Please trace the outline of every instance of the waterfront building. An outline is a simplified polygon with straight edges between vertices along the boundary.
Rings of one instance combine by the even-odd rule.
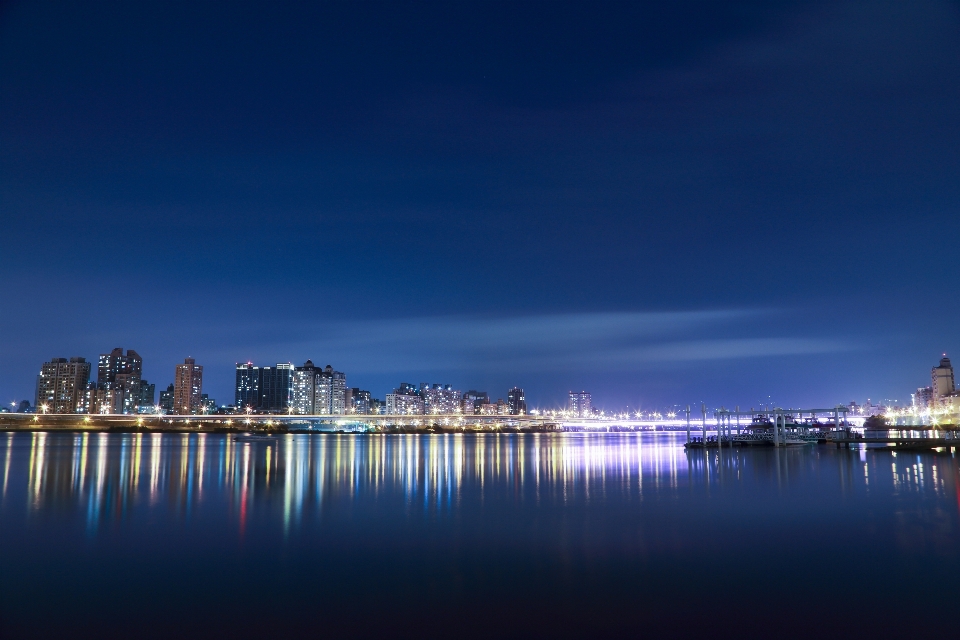
[[[432,384],[421,383],[419,393],[423,400],[424,413],[429,414],[450,414],[462,412],[461,399],[461,392],[458,390],[453,390],[451,385]]]
[[[139,397],[137,409],[137,413],[144,414],[149,413],[153,413],[155,409],[155,399],[156,395],[155,388],[155,384],[149,383],[145,380],[140,381]]]
[[[92,414],[123,414],[123,403],[124,395],[122,390],[113,382],[94,383],[90,382],[86,387],[81,403],[78,407],[78,412]]]
[[[200,406],[200,413],[207,415],[208,414],[213,414],[217,413],[217,407],[215,399],[209,397],[208,394],[205,393],[201,395]]]
[[[235,399],[235,405],[240,411],[244,411],[248,408],[255,411],[260,405],[261,368],[255,366],[250,362],[236,364]]]
[[[523,389],[518,387],[513,387],[508,392],[508,396],[507,403],[509,407],[509,415],[525,415],[527,412],[527,408]]]
[[[100,354],[98,362],[97,393],[86,392],[82,410],[91,413],[132,414],[149,412],[152,407],[155,387],[142,379],[142,359],[136,351],[128,349],[125,354],[123,349],[119,347],[106,354]]]
[[[323,370],[318,370],[316,381],[314,406],[316,414],[335,415],[342,415],[346,413],[346,385],[345,374],[334,370],[331,365],[327,365]]]
[[[462,404],[462,412],[466,415],[482,415],[482,410],[484,405],[489,404],[489,397],[487,392],[470,390],[463,395]]]
[[[933,391],[932,387],[921,387],[917,389],[916,394],[912,394],[912,403],[914,407],[920,410],[926,409],[933,406]]]
[[[378,399],[370,397],[369,413],[372,415],[379,415],[385,413],[386,409],[386,404],[385,400]]]
[[[291,405],[294,413],[305,415],[315,414],[316,388],[317,379],[322,371],[314,365],[311,360],[307,360],[303,366],[294,368],[291,380]]]
[[[82,404],[83,394],[88,382],[91,370],[91,364],[81,357],[73,357],[69,359],[63,358],[54,358],[42,365],[40,373],[38,377],[35,404],[37,411],[42,411],[42,407],[46,407],[46,411],[54,413],[75,413]]]
[[[178,414],[187,415],[195,413],[201,409],[202,383],[203,366],[196,364],[194,358],[185,358],[184,363],[176,366],[175,374],[173,411]]]
[[[125,355],[122,348],[118,347],[113,349],[109,354],[103,354],[99,355],[97,383],[116,382],[117,376],[122,374],[140,379],[142,375],[142,358],[133,349],[128,349]]]
[[[590,417],[592,410],[592,398],[591,393],[583,391],[579,392],[570,391],[568,395],[568,411],[575,417]]]
[[[945,355],[940,361],[939,365],[932,368],[931,373],[931,386],[933,394],[933,401],[938,404],[942,398],[954,395],[956,391],[953,368],[949,359]]]
[[[390,415],[422,415],[424,411],[423,399],[414,385],[407,383],[401,383],[400,386],[391,393],[386,395],[386,413]]]
[[[292,363],[279,363],[274,367],[265,367],[261,368],[260,389],[260,398],[259,409],[266,412],[285,413],[291,405],[292,397],[292,379],[295,368]]]
[[[169,414],[173,413],[174,407],[174,385],[170,384],[165,391],[161,391],[158,404],[162,412]]]
[[[348,395],[348,408],[350,413],[362,415],[371,414],[371,392],[357,388],[350,388]]]

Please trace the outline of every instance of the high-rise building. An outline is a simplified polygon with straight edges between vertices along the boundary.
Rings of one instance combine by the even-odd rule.
[[[348,395],[348,412],[354,414],[365,415],[371,413],[371,392],[357,388],[350,388]]]
[[[140,391],[137,412],[142,414],[149,413],[153,413],[155,410],[155,399],[156,395],[155,388],[155,384],[149,383],[145,380],[141,380],[140,385]]]
[[[267,412],[285,413],[291,405],[292,397],[292,375],[295,369],[293,363],[279,363],[274,367],[262,367],[260,377],[260,409]]]
[[[407,383],[401,383],[400,386],[391,393],[386,395],[386,414],[393,415],[422,415],[424,412],[424,404],[423,399],[414,385]]]
[[[175,389],[174,384],[170,384],[165,391],[161,391],[158,404],[162,412],[169,414],[173,413],[174,407],[175,406],[174,401]]]
[[[950,359],[944,356],[940,361],[939,365],[931,369],[931,386],[933,393],[933,399],[936,404],[943,398],[954,395],[956,391],[953,368],[951,364]]]
[[[315,401],[317,381],[320,371],[311,360],[307,360],[303,366],[295,368],[292,374],[291,383],[292,387],[291,396],[291,405],[295,413],[303,415],[311,415],[316,413],[315,406]]]
[[[116,382],[117,375],[124,374],[140,379],[142,375],[142,359],[136,351],[130,349],[124,354],[123,348],[115,348],[108,354],[99,355],[97,383]]]
[[[570,391],[568,397],[568,410],[574,417],[590,417],[592,409],[592,397],[590,393],[585,391],[577,392]]]
[[[261,368],[249,363],[236,363],[235,407],[241,412],[247,409],[255,410],[259,408],[260,402]]]
[[[323,370],[318,373],[315,384],[315,398],[314,405],[316,414],[333,415],[342,415],[346,413],[346,385],[345,374],[334,370],[331,365],[327,365]]]
[[[137,352],[131,349],[124,352],[122,348],[116,348],[107,354],[101,354],[98,361],[97,394],[88,391],[85,395],[84,410],[93,413],[124,413],[129,414],[149,412],[152,408],[153,386],[142,379],[142,359]],[[149,394],[149,404],[145,402]]]
[[[184,363],[176,366],[174,388],[174,412],[178,414],[187,415],[198,412],[201,408],[203,366],[196,364],[194,358],[185,358]]]
[[[95,383],[91,382],[87,385],[80,410],[81,413],[98,414],[124,414],[124,401],[127,393],[117,383],[111,382]]]
[[[527,409],[523,388],[515,387],[509,390],[507,403],[509,408],[509,415],[524,415],[527,413]]]
[[[200,407],[200,413],[206,414],[208,415],[217,413],[217,407],[215,399],[209,397],[208,394],[204,393],[205,394],[201,394]]]
[[[450,414],[462,412],[461,397],[461,392],[458,390],[453,390],[451,385],[432,384],[421,383],[419,393],[423,400],[424,413],[429,414]]]
[[[46,412],[57,413],[76,413],[82,406],[83,394],[87,385],[91,370],[91,364],[81,357],[73,357],[68,360],[64,358],[54,358],[42,365],[37,384],[36,403],[37,411],[42,411],[46,407]]]
[[[482,391],[470,390],[463,395],[462,404],[462,412],[467,415],[481,415],[483,410],[484,405],[489,404],[489,397],[487,393]]]

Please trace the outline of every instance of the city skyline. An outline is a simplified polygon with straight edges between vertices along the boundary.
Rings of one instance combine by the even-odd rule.
[[[202,390],[203,367],[190,357],[176,365],[173,381],[154,403],[155,385],[142,378],[143,360],[137,351],[117,348],[98,357],[97,382],[89,381],[93,366],[83,356],[55,357],[43,364],[36,379],[35,405],[28,405],[28,400],[13,400],[1,411],[103,414],[189,414],[237,413],[315,415],[381,414],[396,415],[416,414],[517,415],[561,410],[574,417],[601,415],[676,415],[697,402],[597,407],[590,391],[569,389],[564,404],[527,403],[525,389],[514,386],[496,401],[485,391],[455,389],[450,384],[421,382],[417,385],[403,382],[377,399],[377,392],[349,386],[345,374],[328,365],[319,368],[309,358],[301,367],[289,362],[260,366],[250,362],[236,362],[232,401],[217,403],[215,398]],[[877,397],[833,403],[823,401],[824,406],[847,406],[853,415],[902,415],[924,413],[960,414],[960,394],[950,359],[945,352],[931,370],[930,385],[905,394],[909,401]],[[746,406],[759,409],[786,408],[793,405],[767,398]]]

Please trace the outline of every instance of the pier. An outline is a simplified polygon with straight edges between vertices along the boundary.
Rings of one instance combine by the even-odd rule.
[[[887,429],[855,429],[847,421],[847,407],[841,406],[830,408],[754,410],[745,411],[721,409],[713,413],[713,424],[708,426],[706,407],[702,405],[700,425],[692,425],[690,406],[686,410],[686,449],[700,449],[763,446],[781,447],[820,444],[835,444],[839,449],[872,445],[888,447],[892,450],[931,450],[943,448],[952,451],[960,449],[960,428],[954,426],[933,428],[923,427],[908,429],[894,427]]]

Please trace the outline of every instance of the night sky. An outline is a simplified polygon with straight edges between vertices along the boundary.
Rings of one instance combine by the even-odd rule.
[[[960,2],[855,2],[457,3],[7,3],[0,8],[0,400],[33,399],[35,377],[43,360],[133,348],[144,357],[144,376],[161,388],[172,382],[175,363],[190,355],[205,367],[204,390],[221,403],[232,402],[234,362],[330,364],[379,398],[402,381],[447,383],[504,397],[512,385],[525,386],[531,407],[559,407],[570,389],[592,390],[597,406],[651,408],[690,403],[791,406],[888,399],[907,402],[943,352],[960,357],[956,256],[960,199]]]

